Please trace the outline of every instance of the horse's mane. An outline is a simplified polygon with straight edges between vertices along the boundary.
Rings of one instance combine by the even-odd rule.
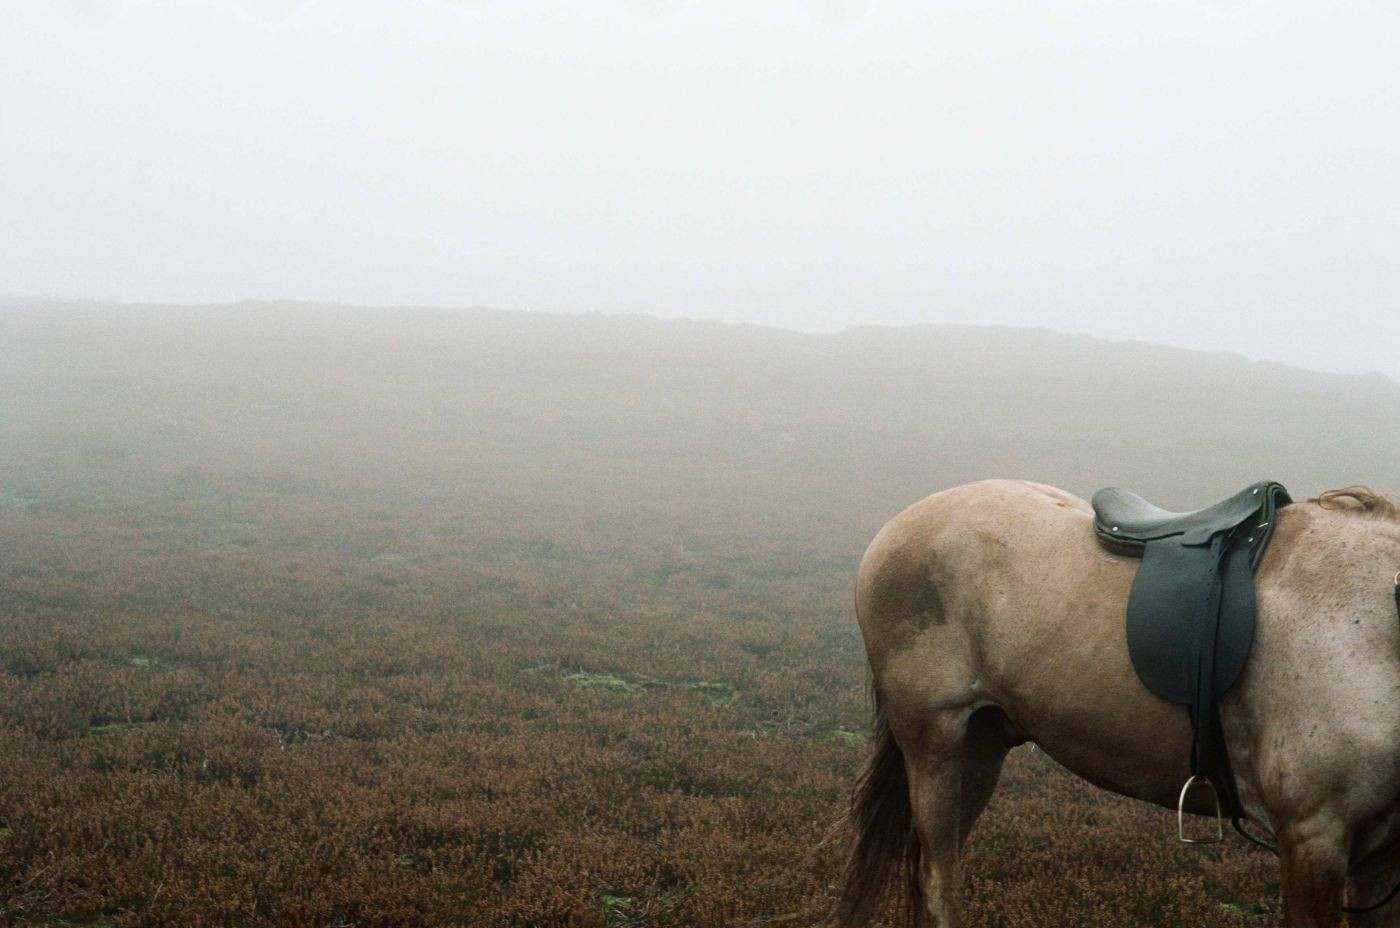
[[[1344,510],[1361,514],[1394,519],[1400,519],[1400,507],[1385,495],[1376,492],[1365,486],[1353,485],[1340,488],[1329,489],[1305,501],[1315,503],[1321,508]]]

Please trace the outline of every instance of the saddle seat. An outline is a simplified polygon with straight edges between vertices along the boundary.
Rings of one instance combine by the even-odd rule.
[[[1105,546],[1118,553],[1141,556],[1147,542],[1176,535],[1180,536],[1180,544],[1207,544],[1213,535],[1236,528],[1266,507],[1272,512],[1274,502],[1267,498],[1270,481],[1255,484],[1216,504],[1190,512],[1172,512],[1157,506],[1135,493],[1116,487],[1104,488],[1093,495],[1092,504],[1095,514],[1095,529]]]

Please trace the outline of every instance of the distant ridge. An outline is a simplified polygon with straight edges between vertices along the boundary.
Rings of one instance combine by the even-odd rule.
[[[198,311],[208,313],[233,312],[355,315],[391,313],[408,316],[516,319],[527,326],[531,320],[585,320],[709,326],[730,330],[760,329],[800,336],[828,337],[872,333],[918,333],[943,331],[1004,332],[1032,338],[1038,333],[1052,339],[1072,339],[1108,345],[1139,346],[1155,350],[1174,351],[1200,355],[1226,355],[1248,363],[1269,364],[1330,376],[1376,378],[1400,383],[1382,372],[1373,370],[1356,374],[1319,369],[1271,358],[1250,358],[1238,351],[1205,349],[1158,343],[1136,338],[1116,338],[1039,326],[1016,326],[997,323],[861,323],[830,331],[804,330],[767,322],[696,318],[687,316],[669,317],[633,312],[578,312],[508,309],[475,305],[449,306],[331,303],[309,300],[250,298],[218,303],[187,304],[159,301],[137,301],[83,300],[28,296],[0,293],[0,311],[76,311],[179,312]]]
[[[414,488],[400,477],[406,468],[422,472],[433,493],[464,474],[481,484],[497,481],[501,500],[531,493],[558,496],[566,507],[585,497],[654,506],[713,493],[753,500],[754,513],[774,514],[789,505],[830,505],[833,515],[890,511],[941,488],[984,477],[1013,475],[1053,483],[1083,495],[1107,483],[1129,485],[1169,506],[1191,506],[1264,478],[1280,479],[1300,496],[1352,482],[1400,490],[1400,386],[1379,375],[1330,375],[1221,352],[1203,352],[1045,330],[961,325],[862,326],[835,333],[803,333],[755,325],[603,315],[554,315],[490,310],[376,309],[265,302],[198,307],[29,304],[0,312],[0,386],[11,400],[0,413],[1,461],[13,476],[53,471],[92,480],[143,479],[189,471],[334,473],[349,493],[359,486]],[[63,456],[74,448],[106,448],[105,457]]]

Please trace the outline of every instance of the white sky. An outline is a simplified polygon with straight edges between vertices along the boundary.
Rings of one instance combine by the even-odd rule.
[[[871,322],[951,321],[1030,325],[1245,353],[1329,370],[1400,372],[1400,4],[1390,0],[1110,0],[910,0],[0,0],[0,294],[192,302],[269,298],[685,315],[824,329]]]

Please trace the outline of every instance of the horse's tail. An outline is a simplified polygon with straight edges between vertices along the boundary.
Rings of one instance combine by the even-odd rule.
[[[857,836],[844,871],[840,898],[828,921],[833,928],[860,928],[881,915],[891,891],[896,895],[902,923],[917,928],[922,921],[922,894],[918,880],[920,849],[913,822],[904,756],[893,736],[877,696],[875,702],[875,741],[873,751],[854,789],[847,820]]]

